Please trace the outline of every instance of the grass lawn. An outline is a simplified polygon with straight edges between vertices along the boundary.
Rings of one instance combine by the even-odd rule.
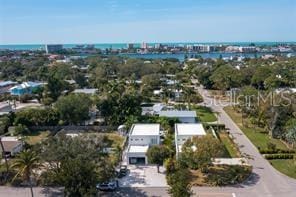
[[[28,144],[33,145],[38,143],[45,139],[50,133],[49,131],[41,131],[39,132],[35,132],[29,135],[25,136],[25,140]]]
[[[205,106],[195,106],[194,108],[196,111],[198,120],[200,120],[202,122],[213,122],[217,121],[217,118],[210,108],[209,108]]]
[[[270,160],[270,162],[273,166],[275,168],[282,173],[288,176],[296,179],[296,160]]]
[[[236,158],[241,157],[240,152],[239,153],[238,149],[234,143],[230,138],[227,133],[223,132],[222,132],[218,133],[218,134],[220,138],[220,139],[224,145],[225,146],[226,154],[225,156],[231,158]]]
[[[231,118],[240,128],[244,133],[251,141],[257,148],[263,149],[267,149],[267,146],[268,142],[272,142],[272,143],[276,144],[277,148],[284,149],[288,149],[286,145],[278,139],[276,139],[270,138],[268,134],[264,132],[262,128],[255,127],[253,128],[246,127],[242,125],[242,119],[241,114],[237,112],[230,106],[224,108],[225,111]],[[249,125],[251,126],[250,122]],[[247,121],[249,120],[244,120]]]

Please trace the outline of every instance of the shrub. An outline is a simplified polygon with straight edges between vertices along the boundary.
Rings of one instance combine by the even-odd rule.
[[[22,124],[18,124],[15,128],[15,133],[14,134],[16,135],[23,134],[21,135],[28,134],[30,133],[30,131],[27,127],[27,126]]]
[[[295,150],[286,150],[282,149],[270,150],[264,149],[266,150],[260,150],[260,153],[263,154],[277,154],[278,153],[291,154],[295,153]]]
[[[249,177],[252,171],[252,167],[250,166],[238,166],[240,165],[234,166],[225,165],[222,165],[218,166],[210,167],[207,176],[206,181],[210,184],[214,186],[222,186],[234,184],[243,182],[245,179]]]
[[[270,155],[265,155],[265,157],[267,160],[280,159],[293,159],[294,157],[294,155],[290,154],[268,154]]]
[[[267,149],[272,151],[276,151],[277,147],[276,149],[276,144],[272,143],[273,142],[268,142],[267,145]]]

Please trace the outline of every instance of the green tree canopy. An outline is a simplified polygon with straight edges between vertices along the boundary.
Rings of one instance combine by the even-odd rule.
[[[92,102],[89,96],[85,94],[69,94],[71,95],[64,96],[59,98],[55,105],[55,107],[59,114],[61,119],[67,123],[72,124],[77,124],[81,123],[89,118],[89,111],[91,107],[92,103]]]
[[[149,148],[146,154],[148,158],[149,163],[158,165],[157,166],[157,170],[159,173],[159,166],[164,164],[165,159],[167,159],[170,155],[170,151],[166,146],[162,145],[154,145]]]

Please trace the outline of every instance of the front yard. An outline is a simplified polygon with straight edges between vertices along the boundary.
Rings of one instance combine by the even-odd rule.
[[[236,166],[221,165],[217,166],[210,166],[207,173],[202,173],[201,170],[190,170],[191,174],[191,185],[194,186],[222,186],[231,185],[243,182],[245,180],[250,176],[252,170],[252,166]]]
[[[194,106],[194,108],[196,111],[198,119],[201,122],[213,122],[217,121],[217,118],[214,113],[211,109],[211,108],[204,106]]]
[[[282,160],[278,159],[276,160],[270,160],[271,165],[275,168],[282,173],[287,175],[291,177],[296,179],[296,159],[292,159]]]
[[[241,157],[241,155],[237,147],[233,141],[226,132],[219,132],[218,134],[221,141],[224,145],[225,149],[225,157],[228,158],[236,158]]]

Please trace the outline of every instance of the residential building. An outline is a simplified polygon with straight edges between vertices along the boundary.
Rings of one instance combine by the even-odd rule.
[[[165,106],[165,104],[159,103],[143,103],[142,105],[141,103],[142,115],[152,115],[159,114],[159,113]]]
[[[257,51],[256,47],[252,46],[242,46],[244,47],[239,47],[239,51],[243,53],[252,53]]]
[[[18,153],[22,151],[24,143],[16,137],[1,137],[1,139],[3,146],[5,152],[3,153],[1,148],[0,152],[1,151],[3,155],[4,153],[7,156],[14,156]]]
[[[45,49],[47,54],[54,53],[62,50],[63,49],[63,45],[61,44],[47,44],[46,46],[45,44]]]
[[[80,93],[89,94],[93,95],[97,93],[96,92],[99,90],[95,89],[76,89],[72,92],[75,93]]]
[[[203,52],[210,52],[211,51],[211,47],[208,45],[195,45],[192,47],[194,51]]]
[[[17,84],[17,82],[9,81],[3,81],[1,82],[0,83],[0,94],[6,93],[10,91],[8,90],[13,87],[13,86]]]
[[[193,124],[175,124],[175,137],[176,153],[177,157],[179,153],[182,152],[182,146],[186,141],[194,136],[201,137],[206,135],[206,133],[201,123],[197,123]]]
[[[127,160],[128,164],[147,164],[148,160],[146,154],[150,146],[159,144],[160,142],[160,124],[135,124],[131,127],[129,135],[129,145],[127,151]]]
[[[33,91],[38,89],[39,88],[43,85],[44,85],[44,83],[34,82],[22,82],[24,83],[14,86],[11,88],[9,90],[12,96],[13,95],[20,96],[26,94],[32,94]]]
[[[183,111],[171,110],[167,110],[169,111],[160,111],[159,114],[160,117],[177,118],[180,122],[185,123],[195,123],[197,118],[196,113],[195,111],[189,111],[185,110]]]

